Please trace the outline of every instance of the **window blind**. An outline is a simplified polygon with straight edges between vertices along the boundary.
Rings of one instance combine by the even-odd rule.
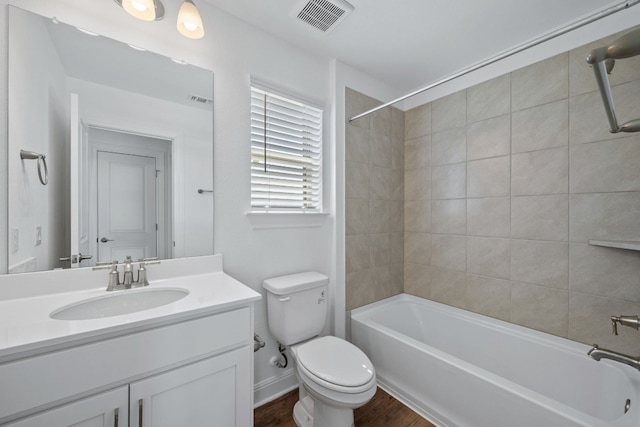
[[[277,95],[252,86],[251,91],[251,208],[253,212],[321,212],[322,110],[304,104],[300,102]]]

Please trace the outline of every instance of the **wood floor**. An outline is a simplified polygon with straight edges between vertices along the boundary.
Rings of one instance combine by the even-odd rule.
[[[356,409],[354,415],[356,427],[436,427],[424,419],[379,388],[372,400],[361,408]],[[254,412],[254,427],[296,427],[292,414],[294,406],[298,399],[298,391],[297,389],[277,399],[258,408]]]

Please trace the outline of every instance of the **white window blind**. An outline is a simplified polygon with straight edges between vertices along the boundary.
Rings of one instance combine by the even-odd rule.
[[[253,212],[321,212],[321,190],[322,110],[304,104],[266,91],[252,86],[251,91],[251,208]]]

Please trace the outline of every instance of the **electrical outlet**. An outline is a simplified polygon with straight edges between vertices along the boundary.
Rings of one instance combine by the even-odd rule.
[[[42,230],[41,226],[37,225],[35,228],[35,246],[37,246],[41,245],[42,241]]]
[[[17,228],[11,228],[11,252],[14,253],[18,251],[19,249],[19,229]]]

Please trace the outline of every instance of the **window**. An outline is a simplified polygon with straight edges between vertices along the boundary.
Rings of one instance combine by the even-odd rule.
[[[322,126],[322,110],[253,86],[251,92],[251,212],[321,212]]]

